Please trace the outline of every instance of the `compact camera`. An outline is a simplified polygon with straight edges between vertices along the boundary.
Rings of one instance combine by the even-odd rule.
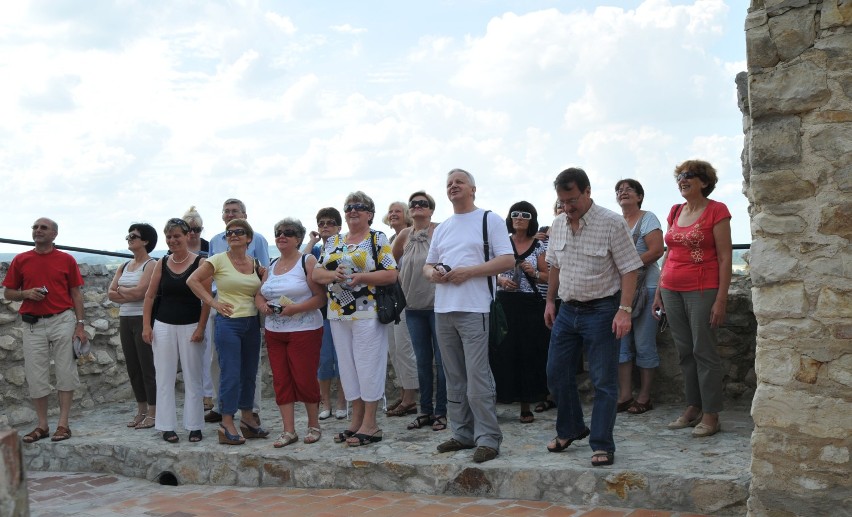
[[[451,272],[451,267],[442,263],[439,263],[434,265],[434,269],[439,272],[443,274],[447,274],[450,270]]]
[[[269,302],[271,303],[267,303],[267,306],[276,314],[281,314],[283,307],[280,305],[273,303]]]
[[[48,290],[46,286],[41,286],[43,287],[36,289],[44,296],[46,296],[48,294]]]

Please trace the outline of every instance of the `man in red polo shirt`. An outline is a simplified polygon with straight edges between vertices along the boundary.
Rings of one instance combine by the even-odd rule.
[[[51,389],[49,374],[51,354],[54,362],[60,410],[58,426],[50,440],[59,441],[72,437],[68,419],[74,391],[79,383],[72,338],[77,337],[83,344],[89,340],[84,330],[84,305],[80,287],[84,284],[76,262],[69,254],[56,250],[53,243],[58,234],[58,224],[47,218],[40,218],[32,225],[32,235],[35,245],[35,249],[19,254],[13,259],[3,283],[5,299],[12,301],[22,301],[20,309],[26,377],[30,393],[38,418],[38,426],[23,438],[24,443],[31,443],[49,436],[49,427],[47,417],[48,399]]]

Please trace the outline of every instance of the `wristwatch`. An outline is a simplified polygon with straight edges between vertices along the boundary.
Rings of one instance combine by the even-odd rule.
[[[619,305],[618,309],[621,310],[625,311],[626,313],[631,314],[633,310],[631,306]]]
[[[83,325],[85,324],[85,320],[81,319],[78,319],[77,322],[77,324],[83,324]]]

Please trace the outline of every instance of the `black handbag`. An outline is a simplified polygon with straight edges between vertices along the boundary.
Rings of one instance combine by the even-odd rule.
[[[381,286],[375,286],[375,296],[377,312],[377,316],[380,322],[384,324],[388,324],[392,322],[395,324],[400,324],[402,312],[406,306],[406,300],[400,284],[397,279],[395,282],[389,285]],[[379,262],[377,254],[377,232],[371,231],[371,239],[374,261],[377,271],[381,265]]]
[[[493,283],[493,276],[488,276],[488,285],[491,296],[489,312],[489,349],[496,350],[505,338],[508,332],[508,325],[506,317],[501,304],[496,300]],[[482,228],[484,252],[484,259],[486,263],[489,260],[490,250],[487,233],[487,214],[491,211],[489,210],[484,213],[483,218]]]

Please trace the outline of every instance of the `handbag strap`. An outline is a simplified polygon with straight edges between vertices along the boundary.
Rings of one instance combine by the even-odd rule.
[[[641,225],[647,213],[646,211],[642,211],[642,215],[635,225],[632,236],[633,237],[634,247],[638,241],[640,237]]]
[[[482,228],[483,241],[484,253],[484,261],[488,263],[490,252],[490,248],[488,239],[487,228],[487,217],[491,210],[486,210],[483,215]],[[492,277],[488,275],[488,284],[489,290],[492,300],[496,299],[495,298],[494,288],[492,284]]]
[[[534,251],[536,246],[539,241],[537,239],[533,239],[533,243],[527,251],[519,256],[516,249],[514,241],[510,239],[514,253],[515,253],[516,262],[520,260],[523,261]],[[524,275],[538,299],[543,299],[542,295],[538,288],[534,278],[529,275],[525,270],[521,269],[521,271]]]

